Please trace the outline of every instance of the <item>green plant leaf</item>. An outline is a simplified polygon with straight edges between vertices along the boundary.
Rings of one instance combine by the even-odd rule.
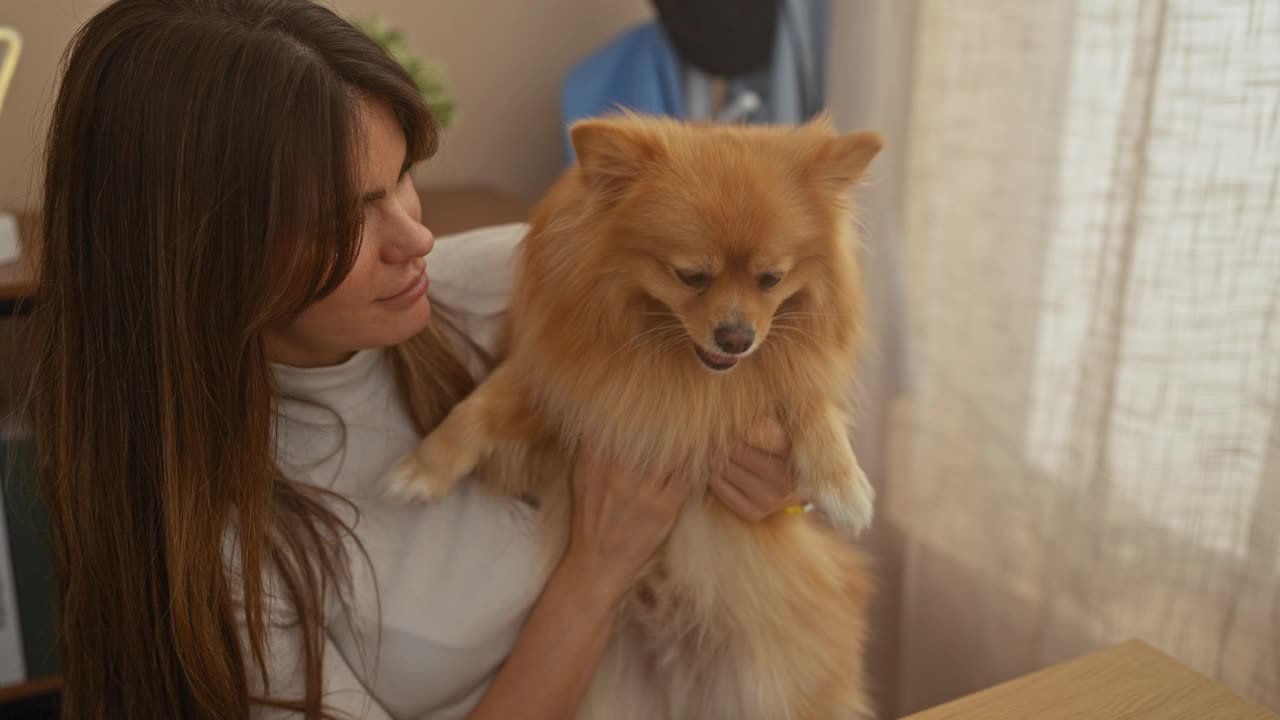
[[[391,28],[384,17],[376,15],[361,19],[351,19],[352,24],[372,39],[391,57],[402,66],[413,81],[442,128],[450,128],[456,117],[454,101],[448,90],[444,74],[440,68],[416,56],[409,50],[407,40],[400,30]]]

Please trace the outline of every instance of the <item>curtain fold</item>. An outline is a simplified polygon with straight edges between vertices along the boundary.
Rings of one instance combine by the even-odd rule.
[[[887,580],[872,659],[886,717],[910,712],[1130,637],[1140,637],[1259,703],[1280,710],[1280,217],[1280,3],[1257,1],[1086,0],[1027,3],[1011,0],[859,2],[834,4],[829,98],[842,127],[876,126],[890,142],[864,198],[873,347],[860,371],[863,404],[856,441],[883,498],[871,544]]]

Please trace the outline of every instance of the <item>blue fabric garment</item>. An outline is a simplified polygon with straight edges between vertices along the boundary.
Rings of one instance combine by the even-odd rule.
[[[763,99],[763,108],[750,118],[752,122],[776,124],[797,124],[808,120],[825,107],[825,94],[830,0],[782,0],[773,57],[770,67],[758,73],[730,80],[727,84],[727,94],[730,98],[745,90],[753,90]]]
[[[613,112],[622,107],[648,114],[684,117],[684,104],[680,62],[657,23],[647,23],[624,33],[574,67],[563,84],[561,94],[561,112],[564,130],[564,142],[567,162],[573,162],[573,151],[568,139],[567,128],[575,120]]]
[[[626,108],[642,113],[685,118],[687,109],[695,110],[699,118],[709,114],[711,83],[697,83],[687,90],[708,96],[687,98],[684,80],[686,69],[657,23],[646,23],[620,35],[572,68],[561,89],[561,108],[566,165],[575,157],[566,131],[572,122]],[[782,0],[771,66],[753,75],[726,80],[725,97],[729,103],[749,91],[762,100],[762,107],[745,118],[751,123],[796,124],[809,120],[825,106],[825,94],[830,0]]]

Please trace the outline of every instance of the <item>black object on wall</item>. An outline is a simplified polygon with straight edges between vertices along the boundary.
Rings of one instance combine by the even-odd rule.
[[[735,77],[749,74],[768,67],[772,59],[775,34],[780,8],[780,0],[652,0],[660,23],[677,54],[685,61],[710,74],[723,77]]]

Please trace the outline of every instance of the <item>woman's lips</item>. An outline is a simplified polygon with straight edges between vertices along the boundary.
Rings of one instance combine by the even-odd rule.
[[[408,306],[426,294],[429,285],[429,281],[424,263],[419,269],[418,274],[405,286],[394,294],[378,299],[377,303],[385,306],[398,307]]]

